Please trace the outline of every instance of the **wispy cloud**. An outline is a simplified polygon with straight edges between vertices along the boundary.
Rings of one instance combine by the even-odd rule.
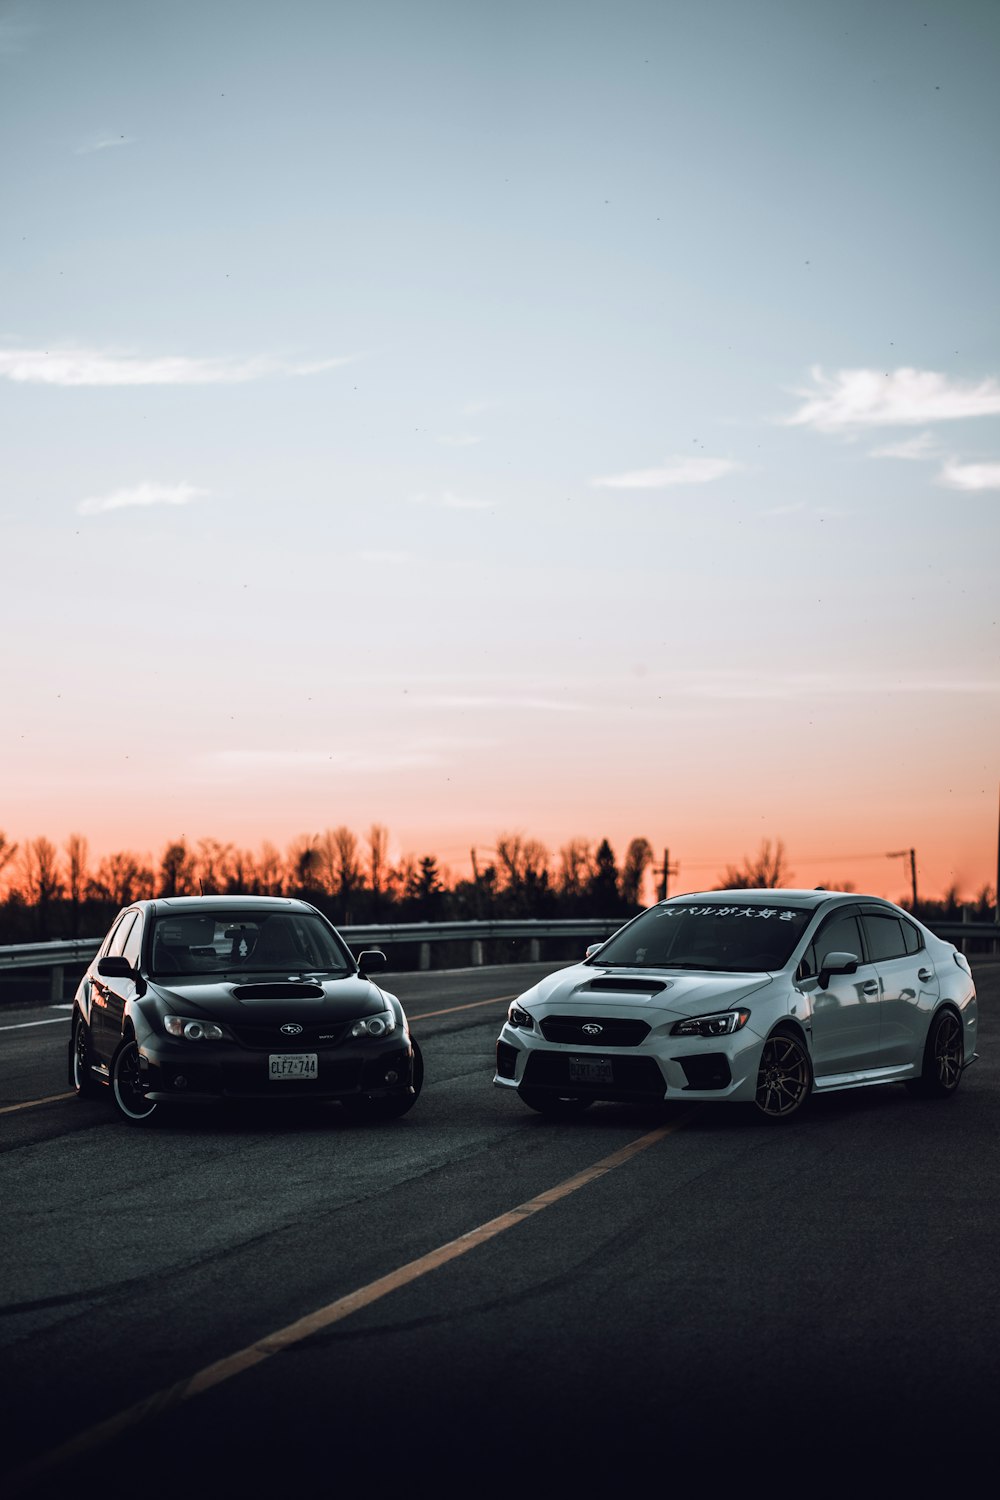
[[[381,564],[390,565],[407,563],[413,560],[412,554],[399,550],[395,551],[391,550],[368,549],[359,551],[357,555],[360,561],[371,564]]]
[[[1000,680],[947,677],[876,675],[865,677],[854,674],[821,673],[811,674],[707,673],[678,682],[677,689],[701,698],[731,700],[793,700],[806,699],[818,702],[831,697],[875,696],[880,698],[895,694],[944,695],[1000,695]]]
[[[251,778],[272,773],[350,773],[381,774],[448,765],[458,756],[470,750],[487,748],[487,742],[456,738],[398,744],[385,747],[372,744],[311,749],[273,748],[218,750],[198,757],[198,763],[206,770],[224,775]]]
[[[591,482],[592,486],[618,489],[658,489],[679,485],[710,483],[739,469],[743,466],[731,460],[705,457],[676,457],[666,461],[662,467],[649,469],[628,471],[617,475],[594,478]]]
[[[925,431],[918,436],[871,450],[870,456],[892,458],[910,461],[926,461],[938,455],[940,451],[938,442],[931,432]]]
[[[88,138],[77,145],[74,149],[74,155],[85,155],[127,145],[134,143],[134,138],[120,134],[105,132]]]
[[[477,510],[490,508],[492,503],[486,500],[458,495],[451,491],[444,491],[437,495],[430,495],[425,492],[420,492],[413,494],[409,497],[409,503],[417,505],[428,505],[448,509]]]
[[[308,362],[293,362],[268,356],[199,358],[180,356],[143,357],[128,353],[93,350],[66,350],[0,349],[0,375],[15,382],[73,387],[238,384],[269,377],[302,376],[316,374],[350,362],[353,355]]]
[[[448,709],[523,709],[531,711],[566,713],[588,712],[587,704],[558,699],[512,696],[459,694],[443,695],[411,695],[408,701],[415,706]]]
[[[947,487],[967,492],[1000,489],[1000,462],[980,463],[962,463],[954,459],[946,461],[937,477],[937,482]]]
[[[977,383],[956,382],[939,372],[902,368],[889,372],[872,369],[842,370],[827,378],[820,366],[811,368],[812,388],[795,391],[803,403],[795,413],[783,419],[784,425],[808,426],[824,432],[848,432],[874,426],[912,425],[1000,414],[1000,382],[991,377]]]
[[[91,515],[131,507],[142,507],[161,504],[176,505],[185,505],[209,495],[210,491],[184,483],[168,485],[144,482],[132,487],[120,489],[101,496],[87,498],[78,502],[77,511],[83,515]]]

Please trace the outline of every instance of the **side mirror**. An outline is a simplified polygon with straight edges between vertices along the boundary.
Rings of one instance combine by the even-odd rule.
[[[603,943],[593,943],[588,945],[585,951],[585,959],[590,959],[598,953],[604,945]]]
[[[847,952],[833,951],[827,953],[822,961],[818,978],[821,989],[827,988],[830,976],[852,974],[856,972],[860,961],[857,955]]]
[[[366,977],[369,972],[385,968],[387,964],[386,954],[381,950],[363,950],[357,957],[358,970],[361,977]]]
[[[128,959],[121,955],[101,957],[97,967],[98,974],[106,978],[133,978],[137,977],[136,973]]]

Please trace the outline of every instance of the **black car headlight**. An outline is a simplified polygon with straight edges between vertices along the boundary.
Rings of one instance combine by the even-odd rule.
[[[534,1020],[530,1013],[516,1002],[510,1005],[508,1012],[508,1023],[518,1029],[530,1030],[534,1029]]]
[[[202,1040],[216,1041],[223,1039],[225,1034],[220,1026],[212,1022],[173,1015],[168,1015],[163,1018],[163,1026],[168,1035],[193,1041]]]
[[[387,1010],[379,1014],[363,1018],[355,1022],[351,1029],[351,1036],[356,1038],[371,1037],[375,1038],[387,1035],[396,1029],[396,1018],[393,1010]]]
[[[718,1037],[732,1034],[742,1029],[750,1018],[751,1012],[745,1008],[737,1009],[690,1018],[676,1022],[672,1028],[670,1034],[676,1036]]]

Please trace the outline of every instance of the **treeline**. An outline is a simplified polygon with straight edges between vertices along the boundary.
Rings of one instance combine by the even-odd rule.
[[[120,908],[138,898],[207,894],[255,894],[296,896],[312,902],[339,926],[514,917],[567,917],[626,918],[662,895],[662,873],[646,837],[632,838],[620,860],[608,840],[572,839],[554,855],[540,842],[517,833],[501,833],[487,859],[471,851],[472,877],[455,878],[432,854],[389,859],[389,830],[374,824],[360,841],[345,825],[297,838],[283,851],[267,841],[254,852],[207,837],[191,845],[182,838],[169,842],[155,862],[127,850],[103,856],[92,866],[86,838],[74,833],[61,848],[43,836],[17,846],[0,831],[0,945],[100,935]],[[762,840],[758,853],[720,871],[713,888],[787,887],[796,884],[781,841]],[[996,892],[985,886],[971,902],[952,887],[940,900],[920,901],[915,914],[926,921],[994,920]],[[851,884],[822,880],[820,887],[853,890]]]
[[[91,865],[86,838],[74,833],[61,848],[43,836],[17,846],[0,834],[0,945],[101,934],[121,907],[139,898],[207,894],[260,894],[302,897],[320,908],[338,925],[516,917],[629,916],[652,899],[653,850],[645,837],[633,838],[619,861],[608,840],[571,839],[554,857],[542,843],[519,834],[501,833],[487,859],[472,855],[473,878],[454,878],[432,853],[390,860],[388,829],[374,824],[362,840],[344,825],[317,835],[302,835],[283,851],[267,841],[254,852],[207,837],[190,844],[182,838],[168,842],[155,862],[127,850],[104,856]]]

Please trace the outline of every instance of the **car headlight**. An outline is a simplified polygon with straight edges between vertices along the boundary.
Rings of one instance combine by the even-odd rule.
[[[530,1013],[516,1002],[510,1005],[508,1012],[508,1023],[517,1028],[527,1030],[534,1030],[534,1020]]]
[[[673,1024],[670,1034],[676,1036],[688,1036],[717,1037],[731,1034],[743,1029],[750,1017],[751,1012],[743,1007],[728,1011],[686,1019]]]
[[[391,1033],[396,1027],[396,1017],[391,1009],[378,1014],[362,1018],[354,1023],[351,1030],[351,1037],[380,1037]]]
[[[214,1023],[196,1019],[190,1019],[175,1015],[168,1015],[163,1018],[164,1028],[169,1035],[194,1040],[223,1040],[224,1033],[221,1027]]]

